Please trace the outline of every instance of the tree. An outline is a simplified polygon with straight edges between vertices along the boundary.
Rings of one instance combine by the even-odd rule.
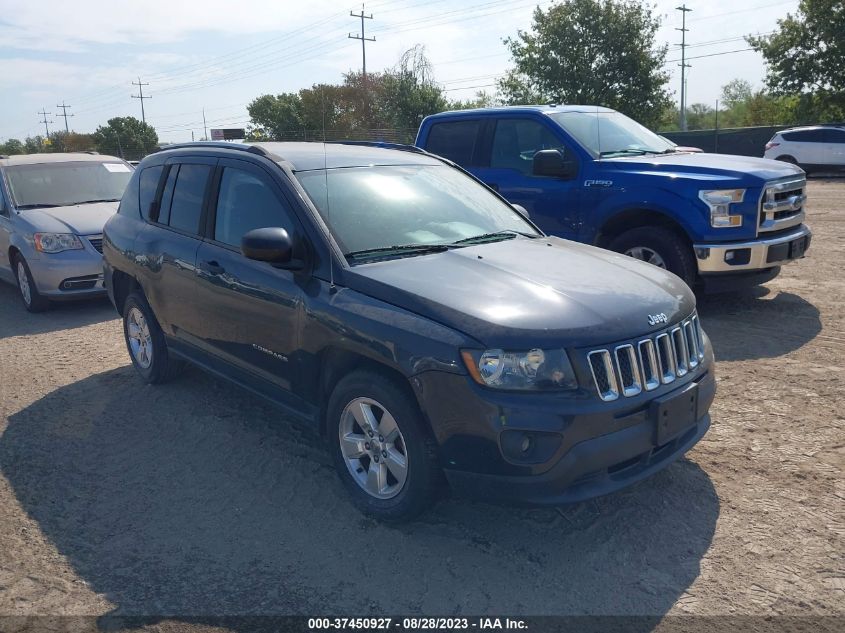
[[[90,151],[95,148],[95,143],[93,135],[89,134],[82,134],[74,132],[56,131],[50,135],[50,152],[73,152]]]
[[[664,70],[667,45],[657,46],[655,38],[661,20],[654,16],[650,7],[631,0],[565,0],[544,11],[538,7],[534,12],[532,29],[505,40],[513,59],[514,66],[498,84],[505,101],[512,104],[549,102],[600,105],[614,108],[646,124],[657,122],[671,98],[666,86],[670,75]]]
[[[474,98],[462,101],[460,100],[450,101],[447,107],[452,110],[457,110],[481,108],[489,108],[496,105],[496,101],[495,97],[486,91],[477,91]]]
[[[424,46],[416,45],[404,53],[395,67],[384,73],[381,78],[381,87],[374,104],[378,109],[379,116],[391,127],[403,132],[401,140],[408,141],[412,140],[423,118],[432,113],[443,111],[448,106],[441,89],[434,83],[432,66],[426,56]]]
[[[693,103],[687,109],[687,121],[688,129],[692,130],[711,129],[715,128],[715,110],[711,106],[700,103]]]
[[[44,139],[41,135],[37,135],[33,137],[26,137],[24,144],[25,153],[38,153],[44,151]]]
[[[100,153],[117,155],[127,160],[139,160],[158,146],[158,136],[153,127],[133,117],[116,117],[108,120],[107,125],[98,127],[93,136],[95,147]]]
[[[722,86],[721,95],[722,104],[728,108],[734,108],[748,101],[752,96],[753,91],[751,84],[747,80],[736,78]]]
[[[267,94],[254,99],[247,107],[251,122],[249,133],[250,138],[264,140],[285,138],[286,134],[292,131],[300,132],[303,128],[302,103],[299,93],[284,93],[275,96]]]
[[[19,139],[10,138],[4,143],[0,147],[0,154],[12,155],[21,154],[25,153],[25,148],[23,143]]]
[[[767,64],[766,83],[774,95],[804,95],[804,109],[810,104],[819,120],[837,118],[845,114],[845,74],[842,69],[845,65],[845,8],[841,0],[801,0],[795,15],[788,13],[784,19],[778,20],[778,28],[774,34],[767,36],[746,36],[749,45],[762,54]]]

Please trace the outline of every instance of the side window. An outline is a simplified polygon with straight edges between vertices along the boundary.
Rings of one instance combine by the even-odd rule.
[[[534,155],[539,151],[545,149],[556,149],[562,147],[561,143],[549,128],[536,121],[528,119],[499,119],[497,123],[493,139],[490,164],[491,168],[503,168],[514,169],[529,176],[532,171]]]
[[[162,195],[159,207],[158,222],[165,225],[169,224],[171,206],[175,184],[179,169],[179,164],[174,164],[169,167],[168,174],[164,189]]]
[[[426,150],[443,157],[463,166],[472,166],[481,120],[469,120],[438,123],[432,125],[426,144]]]
[[[140,173],[139,182],[139,200],[141,216],[145,219],[149,219],[150,208],[155,198],[158,186],[164,168],[163,164],[146,168]]]
[[[786,140],[794,142],[802,142],[819,143],[824,142],[824,130],[800,130],[802,131],[791,132],[783,135]]]
[[[255,228],[278,227],[285,228],[289,233],[293,234],[293,224],[291,220],[291,213],[287,207],[277,196],[265,180],[249,172],[235,168],[226,167],[223,172],[220,184],[215,218],[214,239],[228,245],[240,247],[241,238],[247,232]]]
[[[193,233],[198,233],[205,191],[211,169],[210,165],[180,164],[173,191],[168,223],[170,227]]]
[[[826,142],[831,143],[845,143],[845,130],[841,129],[831,128],[826,130]]]

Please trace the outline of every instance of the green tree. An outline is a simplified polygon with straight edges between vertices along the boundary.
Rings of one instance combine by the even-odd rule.
[[[803,110],[814,112],[817,120],[841,118],[845,112],[845,9],[842,0],[800,0],[796,14],[788,13],[786,17],[778,21],[778,28],[774,34],[766,36],[747,36],[746,40],[752,47],[763,55],[767,65],[766,83],[774,95],[804,95],[802,106]]]
[[[41,135],[37,135],[33,137],[26,137],[24,144],[25,153],[39,153],[45,151],[44,143],[44,139]]]
[[[156,148],[158,143],[158,136],[153,127],[133,117],[116,117],[108,120],[107,125],[98,127],[93,136],[95,147],[100,153],[116,155],[127,160],[139,160]]]
[[[10,138],[0,146],[0,154],[13,155],[25,153],[25,148],[23,143],[18,139]]]
[[[427,57],[423,46],[417,45],[404,53],[395,67],[382,74],[380,87],[375,104],[379,117],[389,126],[400,131],[400,140],[407,141],[412,140],[424,116],[446,109],[447,103],[442,91],[434,81],[432,67]]]
[[[746,102],[751,98],[753,93],[752,86],[747,80],[736,78],[724,85],[721,90],[721,100],[723,105],[727,108],[733,108]]]
[[[457,110],[494,107],[496,105],[496,101],[495,97],[486,91],[477,91],[473,99],[450,101],[447,106],[449,110]]]
[[[668,46],[656,44],[656,35],[661,19],[653,15],[651,7],[629,0],[565,0],[544,11],[538,7],[534,12],[532,29],[505,40],[513,59],[514,66],[499,83],[499,88],[506,102],[514,104],[550,102],[607,106],[618,110],[646,124],[656,124],[671,98],[666,86],[669,77],[664,68]]]
[[[74,132],[57,131],[50,135],[50,152],[73,152],[90,151],[95,149],[95,143],[93,135],[89,134],[82,134]]]
[[[250,139],[258,140],[282,139],[290,132],[300,132],[304,129],[302,113],[302,103],[299,93],[283,93],[278,95],[263,95],[253,100],[247,107],[251,122],[249,130]]]
[[[687,107],[687,121],[688,129],[692,130],[713,129],[715,126],[715,109],[708,105],[700,103],[694,103]]]

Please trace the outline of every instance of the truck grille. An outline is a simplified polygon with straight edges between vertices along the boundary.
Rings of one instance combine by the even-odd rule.
[[[630,397],[655,389],[662,384],[669,384],[696,368],[704,357],[703,334],[697,314],[693,313],[691,317],[659,334],[642,339],[636,342],[619,345],[611,349],[599,349],[588,352],[588,360],[597,391],[603,401],[614,401],[621,396]]]
[[[92,246],[93,246],[95,250],[102,254],[103,252],[103,239],[102,235],[97,235],[93,236],[88,236],[87,239]]]
[[[777,182],[768,183],[764,189],[760,204],[759,223],[759,232],[766,232],[784,229],[799,225],[805,217],[804,205],[806,201],[806,181],[805,177],[801,177]]]

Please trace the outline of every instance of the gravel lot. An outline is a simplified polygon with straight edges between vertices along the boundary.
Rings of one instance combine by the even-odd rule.
[[[27,315],[11,286],[0,285],[0,615],[41,615],[390,614],[808,614],[845,616],[843,441],[845,377],[845,279],[845,180],[811,181],[809,219],[815,235],[810,254],[762,289],[704,299],[700,317],[716,348],[719,386],[710,433],[685,459],[636,487],[601,499],[559,509],[521,510],[447,498],[420,521],[395,529],[366,520],[350,506],[318,440],[282,418],[278,411],[237,388],[191,369],[173,385],[144,387],[130,368],[118,321],[107,301],[62,306],[42,315]]]

